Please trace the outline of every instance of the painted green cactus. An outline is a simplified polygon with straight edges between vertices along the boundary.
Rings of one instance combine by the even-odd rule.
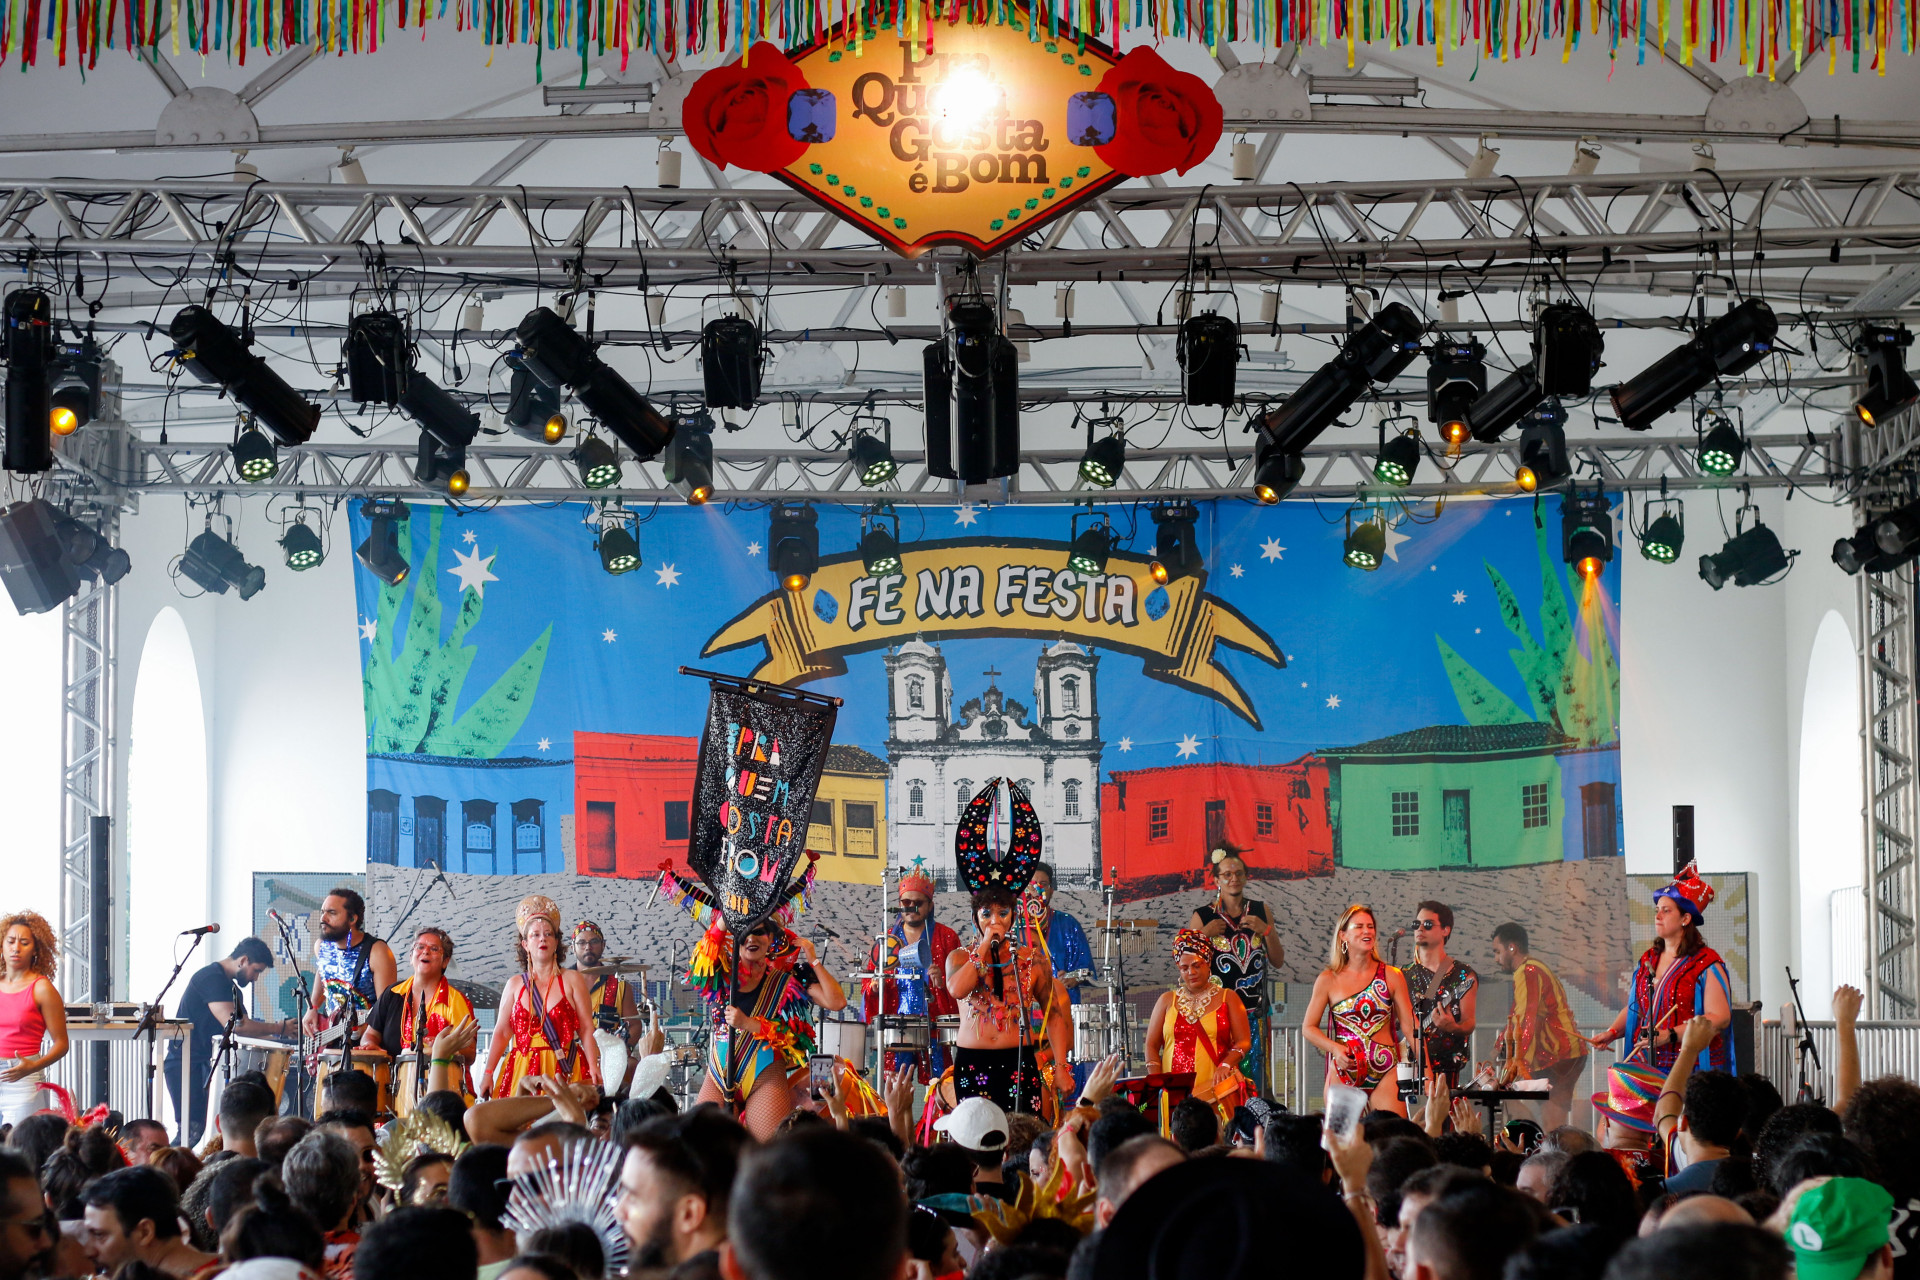
[[[1546,529],[1536,528],[1542,596],[1537,642],[1509,584],[1490,563],[1485,566],[1494,588],[1503,622],[1521,646],[1508,652],[1526,690],[1531,709],[1522,708],[1436,634],[1441,660],[1468,725],[1549,722],[1583,746],[1595,746],[1618,740],[1619,667],[1600,612],[1594,609],[1585,629],[1586,650],[1574,625],[1572,595],[1566,573]]]
[[[552,632],[551,624],[485,692],[460,712],[460,695],[478,648],[464,642],[483,611],[483,593],[478,590],[462,590],[451,630],[443,641],[439,572],[419,574],[381,589],[374,640],[363,667],[363,689],[371,752],[424,754],[487,760],[502,754],[526,720],[536,694]],[[413,564],[437,567],[444,512],[436,509],[429,514],[425,553],[409,555]],[[404,642],[396,656],[390,638],[411,587]],[[401,545],[416,553],[411,518],[402,523]]]

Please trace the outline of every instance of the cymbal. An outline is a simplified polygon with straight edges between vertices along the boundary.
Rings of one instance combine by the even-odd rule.
[[[641,962],[628,960],[624,957],[614,957],[607,963],[595,966],[578,966],[577,971],[585,975],[596,976],[615,974],[647,973],[651,966]]]

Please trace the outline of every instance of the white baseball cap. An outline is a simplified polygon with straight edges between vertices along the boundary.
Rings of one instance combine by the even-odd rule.
[[[1007,1144],[1009,1132],[1008,1118],[1004,1110],[988,1098],[977,1096],[961,1100],[953,1112],[935,1122],[932,1128],[946,1134],[960,1146],[977,1151],[995,1151],[1003,1149]]]

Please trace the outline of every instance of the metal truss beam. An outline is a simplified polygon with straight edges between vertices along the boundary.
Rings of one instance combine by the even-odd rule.
[[[1920,260],[1920,165],[1864,168],[1273,185],[1117,188],[1063,217],[1083,224],[1096,248],[1068,249],[1062,227],[1050,228],[1046,247],[1014,249],[1003,258],[1011,282],[1179,278],[1193,263],[1304,283],[1348,281],[1356,269],[1427,273],[1471,263],[1475,279],[1498,288],[1537,280],[1542,257],[1557,259],[1568,275],[1630,292],[1686,287],[1700,274],[1763,274],[1762,287],[1799,300],[1812,272],[1813,297],[1853,297],[1865,287],[1860,268]],[[870,242],[797,192],[782,188],[660,190],[189,182],[18,181],[0,182],[0,253],[77,254],[107,263],[244,265],[255,279],[361,281],[385,267],[456,278],[529,279],[580,270],[605,286],[668,285],[726,274],[749,280],[804,278],[810,283],[933,282],[936,266],[965,257],[946,248],[910,262]],[[730,243],[715,236],[721,213],[752,218]],[[1194,246],[1176,229],[1194,223]]]
[[[113,794],[115,631],[116,589],[94,578],[63,605],[63,768],[62,772],[60,934],[64,988],[71,1000],[91,999],[95,963],[106,958],[94,955],[93,912],[96,894],[109,893],[111,886],[95,884],[91,838],[93,818],[108,814]],[[108,507],[96,512],[101,534],[117,544],[118,512]]]
[[[311,445],[280,450],[277,476],[259,485],[238,479],[225,444],[126,442],[121,448],[105,442],[97,459],[85,448],[64,452],[61,462],[78,482],[105,491],[251,496],[289,494],[319,500],[388,492],[427,501],[445,499],[444,489],[420,487],[414,477],[415,448],[405,444]],[[1693,437],[1576,439],[1568,445],[1576,476],[1616,490],[1811,487],[1833,483],[1837,440],[1802,434],[1752,436],[1741,475],[1725,479],[1702,474],[1695,463]],[[1035,451],[1022,454],[1020,469],[999,501],[1034,504],[1249,497],[1251,450],[1236,445],[1132,451],[1114,489],[1090,489],[1078,475],[1079,451]],[[895,451],[901,470],[891,488],[863,489],[845,454],[762,449],[715,449],[713,499],[720,502],[818,501],[853,504],[946,505],[962,498],[954,483],[928,474],[923,452]],[[565,446],[487,445],[466,451],[473,486],[465,500],[680,502],[656,463],[625,458],[625,477],[618,487],[594,490],[581,486]],[[1298,498],[1349,499],[1364,491],[1380,497],[1420,498],[1517,492],[1518,442],[1468,445],[1442,478],[1391,491],[1376,488],[1372,476],[1375,449],[1364,443],[1317,445],[1306,450],[1307,478],[1295,492]],[[90,430],[82,439],[106,440],[123,432]],[[1438,458],[1422,470],[1430,476],[1439,471]]]
[[[1866,993],[1869,1016],[1882,1020],[1911,1019],[1920,1013],[1920,956],[1916,956],[1916,921],[1920,921],[1920,868],[1916,868],[1916,835],[1920,835],[1916,801],[1920,794],[1915,767],[1916,733],[1915,690],[1915,586],[1909,573],[1903,572],[1858,575],[1864,770],[1867,802],[1864,811],[1867,936]]]

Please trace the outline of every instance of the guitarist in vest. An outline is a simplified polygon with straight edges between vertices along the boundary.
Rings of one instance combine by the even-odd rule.
[[[319,914],[315,961],[319,976],[313,1004],[304,1018],[309,1035],[345,1022],[351,1000],[354,1020],[363,1026],[376,1000],[393,985],[398,974],[395,956],[387,943],[364,932],[365,905],[362,896],[351,888],[337,887],[326,896]]]
[[[640,1055],[632,1053],[642,1029],[632,982],[618,974],[584,975],[588,984],[588,1003],[595,1029],[620,1037],[629,1050],[628,1064],[620,1081],[608,1081],[608,1093],[617,1096],[624,1094]],[[600,967],[605,947],[604,930],[593,920],[581,920],[574,926],[572,938],[576,970]]]
[[[1631,982],[1628,1005],[1592,1043],[1600,1048],[1625,1035],[1625,1056],[1660,1076],[1668,1072],[1677,1058],[1683,1029],[1691,1018],[1704,1015],[1713,1025],[1714,1037],[1698,1061],[1699,1069],[1739,1073],[1728,1028],[1731,1022],[1730,975],[1722,958],[1706,944],[1698,928],[1716,893],[1698,874],[1692,862],[1667,886],[1655,892],[1655,942],[1640,958]]]

